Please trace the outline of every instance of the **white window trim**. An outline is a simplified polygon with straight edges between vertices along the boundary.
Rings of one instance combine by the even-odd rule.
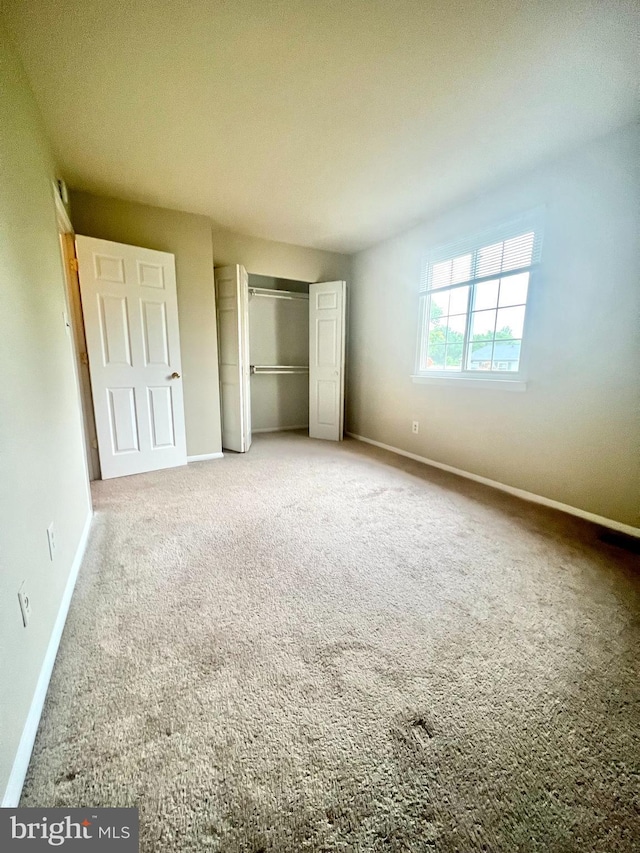
[[[415,370],[411,377],[412,383],[429,385],[523,392],[528,388],[527,371],[527,361],[529,338],[530,307],[541,265],[539,260],[525,268],[507,271],[501,277],[517,274],[526,270],[529,274],[529,279],[518,371],[476,371],[467,369],[458,371],[419,371],[420,355],[424,332],[425,314],[429,300],[429,291],[420,293],[421,307],[419,313],[418,334],[417,338]],[[543,207],[522,216],[531,224],[533,230],[542,232]],[[427,269],[429,263],[447,259],[444,253],[440,258],[440,251],[436,250],[423,260],[423,271]],[[459,243],[467,251],[466,242],[471,250],[477,245],[477,235]],[[497,276],[493,274],[471,281],[473,286],[485,280],[494,280]],[[499,237],[492,228],[487,234],[487,238]],[[465,341],[464,359],[469,341]]]
[[[529,331],[530,305],[535,283],[538,277],[539,265],[526,268],[529,273],[528,289],[518,371],[481,371],[477,370],[439,371],[432,370],[420,372],[418,368],[425,318],[429,297],[423,297],[419,318],[418,338],[416,356],[416,369],[411,378],[414,383],[419,384],[449,386],[522,392],[527,390],[528,384],[526,371]],[[506,274],[518,274],[522,270],[517,270]],[[466,357],[466,346],[462,357]]]
[[[456,373],[455,376],[449,373],[434,373],[433,375],[415,374],[411,376],[412,381],[417,384],[436,385],[454,387],[494,389],[494,390],[523,392],[527,390],[528,382],[522,379],[501,379],[493,376],[489,378],[476,378],[466,373]],[[512,372],[512,376],[521,375]]]

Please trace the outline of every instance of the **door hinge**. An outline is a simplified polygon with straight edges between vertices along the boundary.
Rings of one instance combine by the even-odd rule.
[[[88,360],[88,356],[86,352],[81,352],[80,355],[80,360],[81,364],[86,365],[88,365],[89,361]]]
[[[98,443],[96,439],[92,439],[91,442],[91,447],[96,450],[98,449]]]
[[[79,267],[77,258],[73,257],[69,259],[69,265],[71,270],[78,273]]]

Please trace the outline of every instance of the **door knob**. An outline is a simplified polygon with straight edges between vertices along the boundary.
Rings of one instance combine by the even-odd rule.
[[[179,373],[175,372],[173,372],[170,377],[170,379],[177,379],[181,378]]]

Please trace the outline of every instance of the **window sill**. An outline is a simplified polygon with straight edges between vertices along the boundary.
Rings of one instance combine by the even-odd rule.
[[[411,378],[414,383],[419,384],[438,385],[442,387],[456,387],[510,391],[523,392],[527,390],[527,382],[520,380],[512,380],[489,378],[479,378],[463,376],[435,376],[412,375]]]

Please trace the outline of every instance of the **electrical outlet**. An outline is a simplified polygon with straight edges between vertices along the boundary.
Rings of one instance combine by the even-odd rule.
[[[414,434],[418,434],[419,432],[419,422],[414,420],[412,423],[412,433]]]
[[[47,535],[49,548],[50,558],[52,562],[55,558],[56,544],[55,536],[54,523],[52,522],[47,529]]]
[[[30,596],[25,588],[26,580],[21,586],[18,592],[18,596],[24,627],[28,627],[27,626],[31,617],[31,603]]]

